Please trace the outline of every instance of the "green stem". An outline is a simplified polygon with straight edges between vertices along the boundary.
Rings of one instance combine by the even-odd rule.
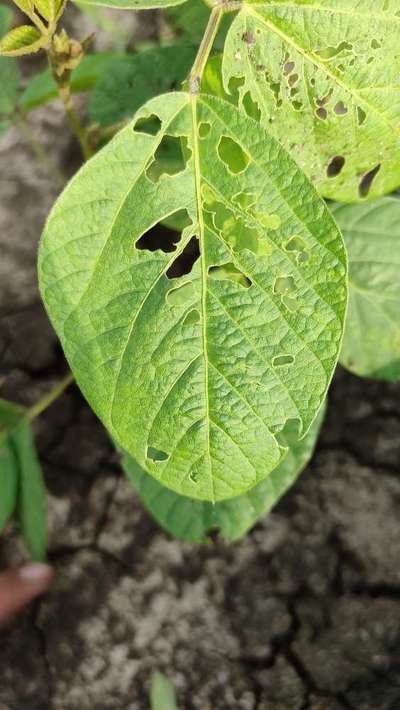
[[[189,76],[189,90],[190,94],[197,95],[200,91],[201,78],[217,33],[220,21],[224,12],[224,4],[220,4],[212,8],[206,29],[204,34],[196,57]]]
[[[65,377],[51,390],[45,395],[34,405],[27,411],[27,419],[31,422],[50,406],[64,391],[74,380],[74,374],[70,373]]]
[[[66,178],[62,174],[58,168],[48,156],[40,142],[38,142],[26,120],[21,113],[15,113],[14,118],[15,123],[22,136],[25,140],[34,156],[47,172],[56,182],[60,189],[64,187],[66,182]]]
[[[57,76],[53,75],[58,85],[58,91],[60,99],[63,103],[68,122],[73,133],[76,137],[81,147],[82,153],[85,161],[89,159],[94,155],[94,151],[88,139],[87,131],[80,121],[73,107],[72,98],[69,81],[67,85],[61,85],[59,81],[57,81]]]

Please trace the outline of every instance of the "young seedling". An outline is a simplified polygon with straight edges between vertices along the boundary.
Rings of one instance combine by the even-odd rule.
[[[105,55],[87,54],[91,39],[73,40],[59,26],[64,5],[51,0],[17,1],[35,27],[11,29],[0,43],[1,62],[32,51],[47,51],[50,70],[34,79],[20,94],[15,66],[7,64],[6,100],[2,100],[3,130],[13,121],[27,137],[29,111],[59,95],[86,162],[65,188],[50,214],[40,243],[38,268],[41,296],[78,386],[122,453],[124,469],[150,512],[175,536],[199,542],[216,530],[228,540],[237,539],[271,508],[297,477],[311,456],[323,418],[324,402],[339,356],[343,365],[361,376],[398,380],[400,371],[400,292],[395,270],[400,259],[398,198],[382,196],[400,187],[399,135],[400,103],[400,62],[396,48],[400,19],[399,0],[382,2],[339,0],[299,1],[219,0],[202,5],[196,0],[91,0],[87,4],[136,9],[169,8],[167,16],[183,36],[179,41],[131,54]],[[73,93],[90,90],[87,125],[82,123],[74,110]],[[30,140],[32,150],[46,163],[40,147]],[[12,509],[6,504],[3,524]]]

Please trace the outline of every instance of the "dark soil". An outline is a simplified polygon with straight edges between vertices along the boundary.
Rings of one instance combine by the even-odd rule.
[[[180,710],[398,710],[400,706],[400,533],[397,511],[400,499],[400,387],[359,380],[339,370],[332,388],[327,420],[313,462],[271,515],[257,525],[245,539],[234,545],[216,543],[201,547],[172,540],[148,517],[122,474],[107,436],[76,389],[72,388],[36,422],[37,441],[50,495],[50,557],[58,572],[53,591],[0,633],[0,710],[147,710],[149,678],[156,668],[166,673],[177,686]],[[55,197],[54,185],[35,163],[16,133],[10,133],[1,143],[0,276],[0,396],[31,404],[65,372],[65,363],[38,297],[35,269],[37,243],[46,214]],[[55,160],[67,163],[76,152],[58,109],[34,114],[35,129]],[[24,554],[12,530],[1,542],[1,566],[20,561]]]

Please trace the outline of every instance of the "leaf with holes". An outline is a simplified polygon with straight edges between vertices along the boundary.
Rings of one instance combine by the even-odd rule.
[[[324,196],[342,201],[356,201],[388,192],[400,185],[400,55],[398,51],[400,24],[400,5],[398,0],[360,0],[354,4],[346,0],[267,0],[246,0],[230,29],[224,49],[223,73],[226,89],[237,93],[245,109],[253,104],[273,135],[282,142]]]
[[[119,445],[160,482],[179,493],[202,500],[222,500],[245,492],[265,478],[280,462],[285,451],[279,435],[289,420],[297,420],[299,436],[306,434],[325,397],[340,348],[346,301],[346,258],[342,238],[326,206],[290,157],[264,129],[222,99],[203,95],[197,99],[181,92],[155,98],[139,110],[132,122],[79,171],[58,200],[48,220],[40,246],[39,277],[44,302],[83,393]],[[157,225],[168,216],[178,213],[185,216],[181,235]],[[163,155],[180,145],[180,163],[172,167]]]
[[[148,9],[164,8],[171,6],[179,5],[185,2],[185,0],[79,0],[79,3],[90,5],[104,6],[119,9],[143,10]]]
[[[400,199],[393,197],[386,197],[366,205],[357,205],[337,206],[333,208],[334,215],[342,229],[349,257],[349,303],[344,337],[340,360],[345,367],[360,376],[396,381],[400,380],[400,284],[399,279],[400,257]]]
[[[168,489],[146,473],[129,455],[123,457],[123,469],[137,491],[143,503],[160,525],[175,537],[192,542],[204,542],[210,532],[218,531],[222,538],[228,541],[234,541],[242,537],[255,524],[257,520],[268,513],[297,478],[311,458],[325,413],[325,407],[322,407],[305,438],[298,442],[295,426],[288,427],[282,436],[283,442],[288,448],[288,453],[281,463],[267,477],[251,490],[240,496],[213,504],[191,499],[180,495]]]

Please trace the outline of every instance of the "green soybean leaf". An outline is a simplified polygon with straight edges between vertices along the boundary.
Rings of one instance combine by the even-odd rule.
[[[72,93],[79,93],[92,89],[101,76],[107,71],[108,67],[114,63],[118,63],[125,55],[119,54],[114,55],[106,53],[99,53],[91,55],[85,55],[76,69],[72,72],[70,85]],[[49,70],[46,70],[33,78],[21,95],[19,101],[19,107],[22,112],[26,113],[58,97],[58,90]]]
[[[16,505],[17,499],[18,477],[18,464],[15,457],[10,434],[20,421],[24,413],[23,409],[7,401],[0,399],[0,533],[13,515]]]
[[[400,4],[396,1],[359,0],[356,4],[345,0],[246,0],[230,28],[225,46],[223,68],[226,90],[237,91],[244,109],[254,103],[259,114],[272,132],[285,146],[324,196],[346,202],[377,196],[398,187],[400,183],[400,56],[398,50],[400,26]]]
[[[14,450],[18,463],[19,476],[18,491],[17,517],[25,543],[30,555],[33,560],[41,561],[46,558],[47,538],[47,498],[41,468],[37,456],[31,429],[29,423],[26,419],[22,419],[11,435]]]
[[[325,413],[325,407],[322,407],[308,433],[302,440],[298,441],[295,432],[288,430],[283,438],[288,450],[286,457],[267,477],[251,490],[241,496],[213,504],[190,499],[169,490],[146,473],[129,455],[125,455],[122,462],[125,472],[137,491],[144,505],[162,527],[175,537],[192,542],[203,542],[207,540],[207,534],[212,530],[218,530],[221,537],[230,542],[240,538],[262,517],[272,509],[281,497],[294,482],[311,458]]]
[[[17,497],[17,489],[18,473],[14,456],[13,451],[9,444],[8,440],[4,440],[0,445],[0,534],[15,511]]]
[[[0,399],[0,532],[13,514],[19,523],[26,546],[33,560],[43,560],[46,554],[47,536],[47,525],[46,492],[29,422],[25,415],[25,409],[10,402]]]
[[[151,703],[151,710],[178,710],[178,709],[174,687],[170,680],[166,676],[156,671],[152,676],[151,683],[150,697]]]
[[[325,204],[281,146],[265,130],[228,103],[213,96],[191,97],[183,92],[158,96],[138,111],[133,121],[81,169],[58,200],[45,227],[39,254],[39,281],[44,302],[83,393],[118,444],[155,478],[180,494],[214,502],[244,493],[266,477],[280,462],[285,452],[279,434],[289,420],[297,420],[299,437],[307,432],[325,396],[340,348],[347,293],[345,249],[339,232]],[[170,175],[158,158],[162,148],[177,141],[183,147],[180,171]],[[162,233],[157,249],[157,223],[176,212],[186,212],[186,224],[181,235]]]
[[[174,88],[178,88],[187,76],[196,54],[196,48],[183,44],[172,45],[172,46],[152,48],[136,54],[123,56],[120,60],[112,63],[104,71],[101,79],[97,83],[89,101],[89,115],[93,122],[105,126],[118,122],[128,117],[132,117],[135,112],[144,102],[162,92]]]
[[[365,205],[355,205],[337,206],[333,209],[334,215],[342,230],[349,257],[349,301],[344,338],[340,359],[342,365],[358,375],[393,381],[400,380],[400,282],[399,278],[400,260],[400,199],[393,197],[386,197]]]
[[[105,6],[117,9],[127,9],[138,10],[162,8],[170,6],[182,4],[186,0],[79,0],[79,4],[83,4]]]

